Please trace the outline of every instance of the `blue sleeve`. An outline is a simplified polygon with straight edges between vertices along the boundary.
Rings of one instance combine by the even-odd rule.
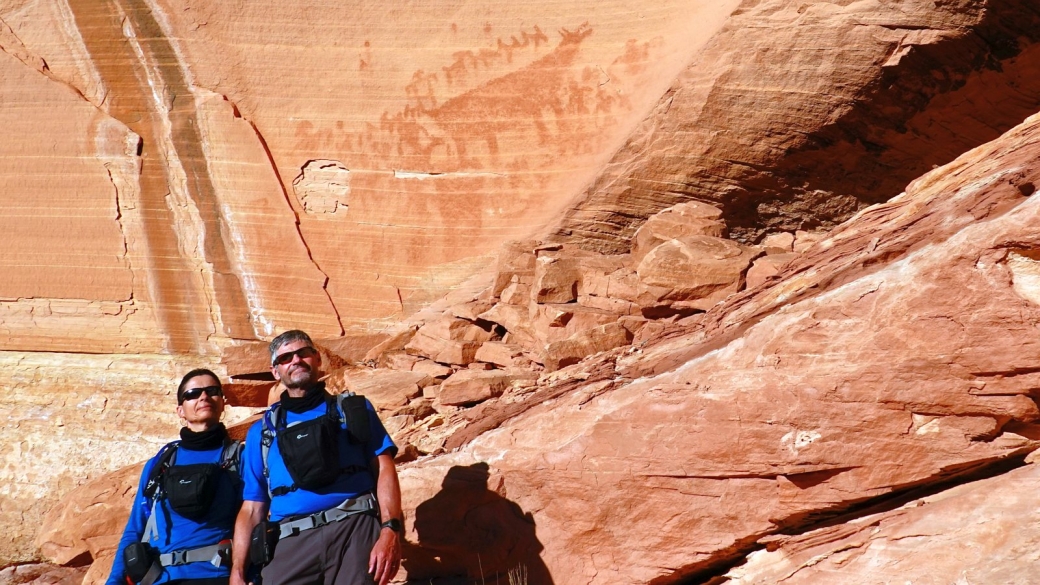
[[[267,479],[264,475],[261,448],[262,427],[264,418],[260,419],[249,429],[242,452],[241,468],[243,484],[242,499],[248,501],[269,503]]]
[[[126,579],[122,551],[130,544],[141,541],[150,513],[149,504],[143,493],[144,486],[156,462],[156,458],[154,457],[145,464],[140,478],[128,521],[118,545],[109,577],[105,585],[126,585]]]
[[[370,438],[367,447],[370,460],[382,454],[387,453],[393,458],[397,456],[398,448],[393,442],[378,416],[371,402],[366,397],[366,406],[368,413],[370,429]]]

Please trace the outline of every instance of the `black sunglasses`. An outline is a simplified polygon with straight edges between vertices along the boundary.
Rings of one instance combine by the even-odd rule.
[[[272,359],[272,365],[285,365],[293,361],[293,356],[298,356],[302,359],[310,358],[318,354],[318,351],[312,347],[306,346],[294,351],[288,352],[278,355]]]
[[[214,397],[223,396],[221,386],[206,386],[208,387],[203,387],[186,390],[182,395],[181,402],[188,400],[196,400],[205,392],[207,396]]]

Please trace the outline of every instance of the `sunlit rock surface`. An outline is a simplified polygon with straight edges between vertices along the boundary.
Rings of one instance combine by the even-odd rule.
[[[1035,487],[1040,475],[1040,467],[1031,465],[1002,476],[960,486],[932,496],[917,499],[893,511],[869,515],[837,526],[815,530],[798,536],[776,538],[765,550],[751,554],[749,562],[729,572],[733,585],[786,583],[792,585],[813,583],[856,584],[868,582],[954,583],[1028,583],[1035,580],[1040,542],[1037,491]]]

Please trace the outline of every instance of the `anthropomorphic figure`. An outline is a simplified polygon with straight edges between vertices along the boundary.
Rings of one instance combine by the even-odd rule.
[[[145,585],[223,585],[228,583],[230,571],[231,541],[236,517],[241,501],[242,484],[239,473],[240,443],[231,440],[220,420],[225,406],[221,383],[212,370],[196,369],[187,373],[180,382],[177,392],[177,413],[185,424],[181,431],[181,439],[165,445],[144,467],[129,519],[120,542],[115,561],[106,585],[127,585],[128,581]]]
[[[385,584],[398,572],[401,556],[402,510],[399,484],[393,458],[397,450],[370,403],[362,397],[350,395],[330,396],[321,380],[321,357],[307,333],[295,329],[277,336],[270,345],[272,375],[287,389],[249,430],[243,455],[244,502],[236,522],[232,585],[245,584],[248,564],[265,564],[262,574],[263,582],[278,585],[338,585]]]

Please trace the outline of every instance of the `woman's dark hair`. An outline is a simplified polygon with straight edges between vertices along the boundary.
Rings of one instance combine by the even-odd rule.
[[[199,376],[206,375],[210,376],[217,381],[217,386],[221,388],[221,383],[219,378],[215,373],[208,369],[204,368],[198,368],[190,371],[184,375],[178,387],[177,396],[177,401],[178,405],[183,404],[183,395],[186,384],[192,379]]]

